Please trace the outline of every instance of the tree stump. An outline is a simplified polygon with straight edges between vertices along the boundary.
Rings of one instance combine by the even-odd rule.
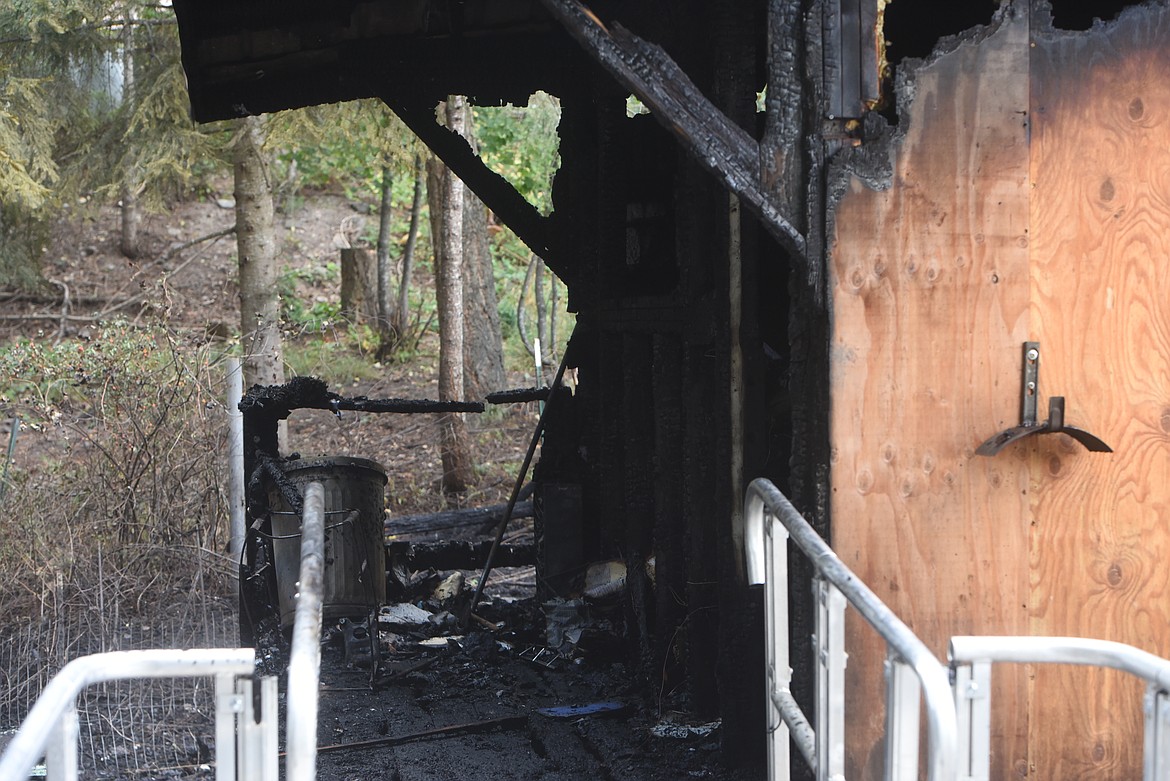
[[[376,323],[378,318],[377,277],[377,270],[373,255],[368,249],[356,248],[340,249],[341,287],[340,296],[342,316],[351,323]]]

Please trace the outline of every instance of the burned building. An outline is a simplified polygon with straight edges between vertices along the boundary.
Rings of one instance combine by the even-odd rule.
[[[574,0],[349,0],[334,3],[176,0],[194,116],[203,121],[362,97],[383,99],[567,285],[578,325],[568,352],[580,386],[551,416],[537,476],[547,579],[594,557],[622,557],[630,574],[626,613],[641,671],[687,687],[697,712],[724,718],[724,738],[741,757],[762,751],[764,693],[761,597],[745,585],[737,516],[748,479],[771,477],[866,582],[944,658],[948,636],[961,633],[1098,635],[1170,653],[1164,558],[1170,509],[1170,285],[1163,247],[1170,221],[1168,158],[1170,11],[1162,4],[1101,11],[1023,0],[961,14],[907,2],[930,20],[883,21],[900,5],[849,0],[579,3]],[[1104,692],[1103,702],[1076,709],[1068,673],[1012,671],[997,683],[996,776],[1121,777],[1141,763],[1138,715],[1113,718],[1114,699],[1131,692],[1105,672],[1086,687]],[[551,215],[543,217],[434,118],[434,105],[453,93],[480,105],[521,104],[539,89],[561,99],[560,155]],[[1042,396],[1064,394],[1067,422],[1112,445],[1113,455],[1089,453],[1057,428],[983,458],[976,448],[1020,419],[1020,345],[1038,341],[1045,358]],[[855,699],[848,762],[855,775],[877,769],[882,653],[854,626],[849,637]],[[811,701],[808,645],[794,642],[797,700]],[[791,604],[794,638],[811,631],[809,599]],[[628,116],[631,93],[651,112]],[[1063,754],[1068,739],[1090,748]],[[810,575],[794,560],[797,582]]]

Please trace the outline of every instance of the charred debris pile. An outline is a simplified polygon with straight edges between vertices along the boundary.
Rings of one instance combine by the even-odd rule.
[[[324,664],[335,669],[362,672],[372,690],[428,666],[447,652],[505,654],[551,670],[595,661],[606,666],[627,660],[623,604],[627,564],[615,561],[596,562],[585,567],[569,589],[554,595],[538,578],[538,593],[521,595],[502,587],[484,595],[483,585],[493,567],[540,566],[541,539],[504,545],[502,533],[510,520],[534,515],[533,485],[523,483],[543,429],[543,411],[508,504],[388,519],[384,507],[385,470],[377,461],[350,455],[310,458],[278,452],[278,424],[300,409],[408,414],[484,411],[484,403],[397,399],[345,398],[333,392],[319,379],[299,376],[280,386],[253,386],[240,403],[244,421],[247,532],[240,564],[240,639],[256,644],[261,665],[275,672],[285,664],[294,603],[303,490],[311,480],[323,483],[326,499],[326,546]],[[491,394],[489,404],[543,401],[546,412],[557,398],[548,387]],[[452,538],[422,543],[386,539],[433,528],[457,529]],[[653,558],[639,576],[655,577]],[[551,387],[560,386],[559,372]]]

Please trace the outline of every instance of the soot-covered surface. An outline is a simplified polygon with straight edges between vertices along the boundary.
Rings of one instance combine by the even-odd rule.
[[[591,645],[585,640],[577,660],[560,660],[550,667],[523,658],[523,652],[546,641],[540,608],[530,601],[489,606],[483,611],[501,627],[494,632],[480,628],[429,647],[403,635],[389,635],[373,686],[369,665],[361,659],[346,664],[344,639],[337,636],[323,648],[319,732],[318,778],[339,781],[453,779],[750,779],[762,777],[762,770],[730,770],[725,766],[718,725],[700,724],[671,708],[683,704],[632,680],[616,646],[599,637]],[[471,729],[409,740],[400,744],[337,748],[330,747],[415,735],[459,725],[473,725]],[[592,705],[602,712],[553,716],[541,709]]]

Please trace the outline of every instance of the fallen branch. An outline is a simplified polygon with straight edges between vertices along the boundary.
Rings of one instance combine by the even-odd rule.
[[[150,264],[151,266],[163,264],[180,252],[194,245],[226,236],[236,232],[236,225],[233,225],[228,228],[187,241],[179,244],[173,245],[162,255]]]

